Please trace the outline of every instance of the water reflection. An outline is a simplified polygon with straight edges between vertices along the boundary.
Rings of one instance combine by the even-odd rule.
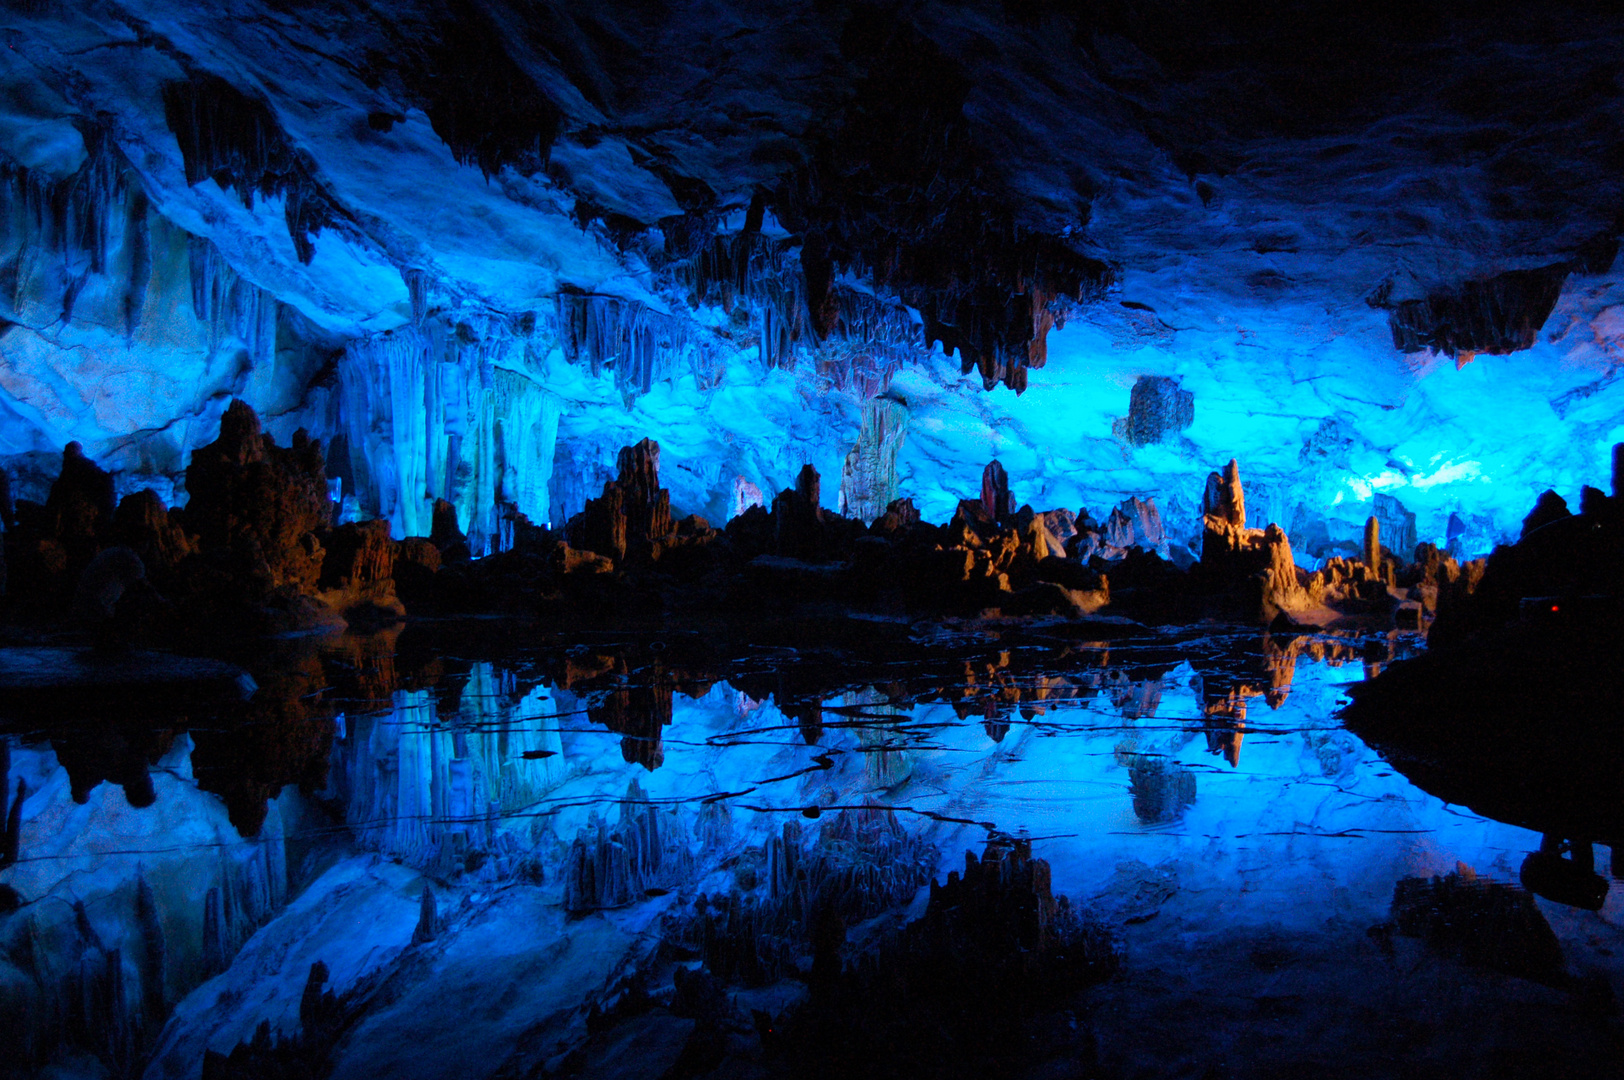
[[[892,1042],[941,1066],[940,1051],[880,1037],[881,1011],[855,1018],[830,995],[878,992],[882,960],[930,1010],[968,1007],[921,991],[949,946],[1010,986],[994,953],[1070,941],[1027,973],[1077,993],[1120,967],[1125,980],[1092,989],[1124,1032],[1159,1008],[1192,1008],[1203,980],[1297,969],[1299,948],[1342,950],[1336,994],[1413,938],[1442,958],[1566,987],[1577,966],[1606,963],[1617,915],[1589,842],[1527,832],[1450,806],[1412,784],[1335,720],[1343,689],[1407,648],[1403,639],[1124,630],[1111,639],[1029,627],[810,654],[687,635],[569,642],[520,638],[483,652],[457,627],[306,645],[250,665],[261,690],[242,707],[172,716],[165,726],[70,719],[7,736],[1,907],[0,1019],[23,1033],[26,1061],[94,1060],[116,1074],[197,1075],[207,1051],[346,1075],[443,1075],[451,1059],[400,1052],[457,1023],[500,1052],[473,1072],[605,1069],[638,1040],[690,1054],[794,1073],[773,1054],[807,1049],[840,1024],[868,1049]],[[1014,993],[986,1013],[1004,1037],[1062,1005]],[[1437,928],[1482,908],[1505,942],[1458,941]],[[1157,983],[1134,957],[1184,955],[1188,989]],[[1572,906],[1552,923],[1521,887]],[[1143,1051],[1119,1045],[1101,1060],[1130,1071]],[[1235,936],[1251,941],[1243,954],[1204,949]],[[1197,1054],[1174,1038],[1163,1054]]]

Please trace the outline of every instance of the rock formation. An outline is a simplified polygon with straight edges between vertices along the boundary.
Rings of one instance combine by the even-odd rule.
[[[329,504],[321,446],[298,431],[290,448],[283,449],[261,431],[258,417],[246,403],[234,399],[222,417],[220,437],[195,451],[185,477],[190,498],[185,511],[185,527],[197,535],[203,548],[232,554],[265,593],[283,588],[304,594],[312,591],[322,570],[322,547],[315,534],[328,522]]]
[[[1272,522],[1266,529],[1247,529],[1245,499],[1236,460],[1229,462],[1223,474],[1210,474],[1203,504],[1203,540],[1199,568],[1211,588],[1230,594],[1248,617],[1267,624],[1281,614],[1302,611],[1312,605],[1305,576],[1294,563],[1287,534]]]
[[[980,502],[985,515],[994,522],[999,522],[1014,513],[1015,507],[1013,497],[1009,489],[1008,475],[1003,466],[997,459],[993,459],[984,469],[982,477]]]
[[[618,823],[612,826],[595,814],[572,842],[565,866],[565,909],[574,914],[622,906],[642,899],[649,889],[670,888],[684,881],[692,871],[692,860],[682,819],[652,803],[635,778],[628,787]]]
[[[25,780],[19,776],[14,794],[10,786],[10,751],[9,742],[0,739],[0,869],[15,864],[19,856],[20,828],[22,804],[27,795],[27,785]]]
[[[1133,446],[1143,446],[1166,441],[1179,431],[1189,427],[1194,421],[1193,394],[1183,389],[1176,379],[1157,376],[1139,376],[1130,393],[1129,414],[1121,423],[1120,436]]]
[[[1589,499],[1578,516],[1571,514],[1561,497],[1550,491],[1541,494],[1525,520],[1521,538],[1515,544],[1497,547],[1487,560],[1461,567],[1450,588],[1439,587],[1439,617],[1431,632],[1435,645],[1456,645],[1478,634],[1499,632],[1517,624],[1538,625],[1530,620],[1543,617],[1551,627],[1585,634],[1584,627],[1604,624],[1608,603],[1624,594],[1624,503],[1618,495]]]
[[[1376,575],[1380,575],[1384,562],[1380,540],[1380,524],[1377,516],[1370,516],[1366,521],[1363,534],[1362,560],[1367,570]]]
[[[890,397],[880,397],[864,403],[862,423],[856,443],[848,453],[842,467],[839,495],[839,514],[869,523],[882,514],[887,506],[898,497],[897,457],[906,435],[908,412],[905,404]]]
[[[389,523],[383,519],[342,525],[326,534],[321,572],[317,585],[317,595],[322,602],[345,617],[352,625],[394,620],[406,612],[395,591],[396,543],[391,540]],[[431,561],[438,568],[439,551],[425,540],[424,563]]]
[[[51,535],[64,547],[70,572],[76,572],[86,565],[105,541],[113,525],[114,495],[112,476],[86,457],[80,443],[70,441],[64,449],[60,474],[52,485],[44,508]]]
[[[654,548],[676,531],[670,516],[669,492],[659,486],[659,445],[645,438],[635,446],[622,448],[618,457],[618,477],[605,483],[601,497],[588,501],[584,510],[570,520],[565,530],[570,546],[591,551],[619,562],[629,557],[636,561],[648,562],[655,558]]]

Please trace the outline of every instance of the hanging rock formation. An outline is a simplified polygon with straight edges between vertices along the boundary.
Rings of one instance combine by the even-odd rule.
[[[1176,379],[1157,376],[1139,376],[1131,390],[1128,416],[1119,422],[1118,434],[1134,447],[1166,442],[1179,431],[1189,427],[1194,421],[1193,393],[1183,390]]]
[[[848,453],[843,464],[839,496],[839,514],[870,523],[884,513],[887,506],[898,497],[897,457],[905,437],[908,414],[905,404],[888,396],[864,402],[862,423],[857,442]]]

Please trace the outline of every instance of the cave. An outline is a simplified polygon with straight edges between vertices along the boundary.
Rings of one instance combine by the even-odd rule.
[[[1624,14],[1600,0],[756,0],[230,0],[11,0],[0,8],[0,904],[0,1076],[69,1078],[967,1078],[1616,1076],[1624,950],[1624,200]]]

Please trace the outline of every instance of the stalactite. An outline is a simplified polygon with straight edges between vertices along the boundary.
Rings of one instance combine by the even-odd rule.
[[[189,79],[170,82],[162,88],[166,121],[181,149],[187,183],[195,185],[212,178],[223,188],[234,187],[244,206],[252,209],[256,198],[283,197],[286,224],[300,262],[309,263],[314,255],[314,235],[338,222],[342,213],[315,177],[315,168],[308,154],[294,148],[268,105],[215,75],[195,72]]]
[[[272,294],[241,277],[227,262],[211,241],[189,234],[188,243],[192,305],[196,319],[207,329],[209,348],[212,353],[230,340],[241,341],[254,371],[264,373],[273,371],[276,363],[277,331],[280,304]]]
[[[490,874],[509,874],[522,853],[515,838],[496,827],[503,815],[528,808],[565,778],[565,760],[549,693],[539,688],[521,697],[509,676],[484,663],[474,665],[456,711],[442,712],[436,698],[424,691],[398,691],[389,712],[355,719],[343,752],[338,755],[328,784],[348,806],[348,820],[363,822],[358,834],[362,845],[448,878],[467,868],[469,854],[481,853]]]
[[[1113,423],[1113,433],[1134,446],[1143,446],[1166,441],[1179,431],[1189,427],[1194,421],[1194,401],[1192,392],[1183,390],[1176,379],[1156,376],[1139,376],[1131,390],[1129,415]]]
[[[609,368],[628,407],[638,396],[648,393],[656,382],[669,382],[680,375],[683,362],[697,377],[714,369],[714,361],[706,354],[715,347],[702,339],[687,320],[663,314],[639,302],[615,297],[565,291],[558,296],[559,338],[566,358],[572,363],[585,363],[596,378]]]
[[[796,243],[747,229],[740,233],[715,235],[703,240],[687,238],[668,268],[687,289],[691,304],[715,304],[730,313],[742,306],[752,314],[759,362],[764,369],[792,368],[803,354],[811,359],[817,373],[835,387],[869,398],[885,392],[894,373],[926,352],[922,322],[904,304],[879,297],[843,281],[829,281],[820,301],[827,314],[815,328],[809,303],[802,253]]]
[[[1384,290],[1371,299],[1372,306],[1389,308],[1389,326],[1395,348],[1409,354],[1429,348],[1464,362],[1477,352],[1499,355],[1530,348],[1555,306],[1574,263],[1564,262],[1531,269],[1507,271],[1496,276],[1431,291],[1425,298],[1389,303]]]
[[[523,344],[504,326],[493,324],[479,329],[427,319],[424,325],[351,342],[339,366],[339,391],[334,424],[346,435],[351,479],[363,514],[388,518],[397,537],[428,535],[434,499],[452,502],[474,555],[501,550],[505,515],[516,511],[537,524],[549,520],[549,490],[560,410],[559,400],[529,376],[506,365]]]
[[[0,309],[11,314],[32,305],[56,305],[58,310],[42,321],[71,321],[75,303],[91,275],[120,275],[121,309],[126,335],[132,335],[141,315],[151,270],[146,196],[118,149],[98,129],[87,125],[82,131],[88,155],[76,173],[61,179],[0,160],[0,247],[6,266],[0,273]]]
[[[843,516],[856,517],[867,523],[880,516],[898,495],[897,457],[907,432],[908,406],[894,398],[884,397],[864,401],[862,423],[856,443],[848,453],[843,466],[839,497],[839,511]]]
[[[408,291],[412,322],[417,325],[422,323],[428,311],[427,276],[423,270],[416,268],[407,268],[402,271],[402,277]]]

